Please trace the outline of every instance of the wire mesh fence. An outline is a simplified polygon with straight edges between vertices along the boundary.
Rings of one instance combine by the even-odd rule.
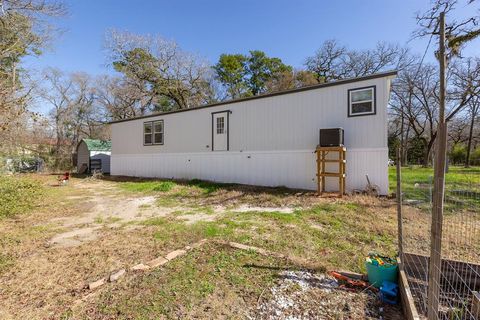
[[[480,168],[450,167],[445,179],[445,193],[442,238],[441,263],[438,267],[440,271],[440,282],[432,285],[438,285],[439,291],[434,296],[440,305],[436,314],[436,319],[480,319],[476,309],[475,291],[480,291]],[[402,168],[402,176],[403,212],[402,216],[403,232],[403,253],[401,257],[412,295],[419,314],[426,316],[428,311],[429,259],[430,255],[433,182],[433,173],[431,169],[415,167]]]

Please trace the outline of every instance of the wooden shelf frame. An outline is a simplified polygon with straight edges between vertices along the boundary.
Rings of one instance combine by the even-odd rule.
[[[346,176],[346,153],[347,149],[343,146],[335,147],[322,147],[318,146],[316,149],[317,159],[317,191],[320,196],[325,192],[326,178],[329,177],[334,177],[338,178],[339,184],[339,188],[338,193],[341,198],[345,194]],[[338,163],[338,172],[326,172],[326,163]],[[335,159],[327,159],[327,155],[330,153],[335,153],[339,156]]]

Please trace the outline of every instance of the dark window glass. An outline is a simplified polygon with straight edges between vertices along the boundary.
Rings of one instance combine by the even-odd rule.
[[[162,144],[163,142],[163,133],[155,133],[154,136],[155,142],[153,143],[158,144]]]
[[[155,132],[163,132],[163,121],[157,121],[159,122],[155,122],[154,129]]]
[[[217,134],[224,134],[224,117],[218,117],[217,120]]]
[[[158,121],[154,122],[153,127],[153,135],[154,141],[153,139],[153,144],[163,144],[163,135],[164,133],[163,120]]]
[[[145,134],[144,137],[144,144],[152,144],[152,134]]]
[[[143,127],[144,129],[144,143],[145,145],[152,144],[152,123],[150,122],[146,123],[145,122]]]
[[[145,134],[153,132],[152,131],[152,124],[150,123],[145,123],[144,126],[144,132]]]
[[[352,114],[359,113],[369,113],[373,112],[372,107],[372,102],[365,102],[361,103],[352,103]]]

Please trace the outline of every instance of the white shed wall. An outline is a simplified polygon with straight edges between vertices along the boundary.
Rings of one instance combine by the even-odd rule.
[[[79,170],[82,166],[82,164],[86,164],[88,168],[89,164],[89,151],[85,142],[81,141],[78,146],[77,151],[77,170]]]
[[[101,159],[102,163],[102,172],[105,173],[110,173],[111,169],[110,163],[111,161],[111,152],[107,151],[91,151],[90,154],[91,159]]]
[[[270,186],[283,186],[299,188],[315,189],[315,158],[313,152],[319,141],[319,128],[343,127],[345,131],[345,144],[347,148],[347,191],[357,188],[364,189],[366,184],[365,174],[369,174],[371,181],[379,186],[383,195],[388,192],[387,106],[389,98],[390,78],[384,77],[287,94],[262,98],[184,112],[163,115],[112,124],[112,174],[149,177],[200,179]],[[376,85],[376,115],[347,118],[347,89]],[[229,109],[229,152],[212,152],[212,113]],[[164,119],[164,145],[143,146],[143,122]]]

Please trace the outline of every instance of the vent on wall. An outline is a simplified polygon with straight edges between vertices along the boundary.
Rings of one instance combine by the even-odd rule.
[[[341,128],[333,128],[329,129],[320,129],[320,138],[319,145],[322,147],[326,147],[343,146],[344,144],[344,130]]]

